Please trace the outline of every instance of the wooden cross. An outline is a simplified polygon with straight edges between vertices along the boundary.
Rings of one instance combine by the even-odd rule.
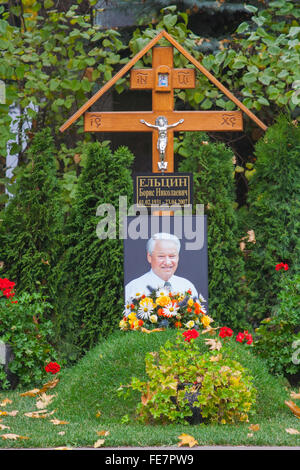
[[[169,125],[176,123],[176,131],[243,131],[242,111],[174,111],[174,88],[195,88],[195,69],[173,69],[173,47],[157,47],[159,40],[165,38],[232,101],[265,131],[268,127],[261,121],[188,52],[165,31],[161,31],[132,59],[108,82],[73,115],[59,128],[63,132],[84,113],[84,131],[89,132],[152,132],[152,172],[159,172],[160,153],[157,147],[159,135],[158,130],[147,126],[144,122],[154,125],[158,117],[163,116],[167,121]],[[152,48],[152,69],[132,69],[131,74],[131,89],[152,89],[152,111],[136,112],[85,112],[94,103],[147,53]],[[168,165],[166,171],[174,172],[173,138],[174,132],[171,127],[167,131],[167,144],[165,152],[165,159]]]

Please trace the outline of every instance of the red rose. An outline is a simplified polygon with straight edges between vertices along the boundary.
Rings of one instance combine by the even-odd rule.
[[[45,371],[50,373],[55,374],[59,372],[60,370],[60,365],[58,363],[54,362],[49,362],[45,367]]]

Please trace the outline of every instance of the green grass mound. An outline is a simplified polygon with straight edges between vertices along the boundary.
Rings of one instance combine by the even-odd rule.
[[[37,397],[20,397],[20,391],[5,392],[0,394],[0,400],[8,396],[13,402],[5,409],[19,409],[18,416],[2,416],[1,424],[9,426],[9,430],[2,430],[0,434],[15,433],[29,438],[13,440],[0,439],[0,447],[31,447],[48,448],[65,447],[92,447],[99,438],[98,431],[109,431],[108,435],[103,437],[105,447],[144,446],[177,446],[182,433],[191,434],[202,445],[249,445],[295,446],[299,445],[299,435],[287,433],[286,429],[300,429],[300,423],[283,402],[289,398],[290,390],[285,383],[269,374],[263,361],[253,355],[251,350],[233,342],[233,347],[238,359],[254,378],[254,384],[258,391],[255,415],[251,418],[250,422],[233,425],[186,425],[182,424],[154,425],[140,423],[135,418],[135,408],[140,399],[138,391],[127,399],[118,396],[117,390],[121,384],[128,384],[133,376],[143,380],[148,378],[145,372],[145,353],[151,351],[156,351],[169,339],[175,338],[176,332],[171,330],[149,334],[138,332],[125,332],[117,331],[84,356],[76,365],[67,369],[62,369],[59,375],[60,381],[56,387],[47,391],[48,395],[57,394],[47,410],[56,410],[52,415],[44,419],[34,419],[27,417],[24,413],[36,410]],[[259,424],[259,430],[253,431],[248,427],[252,424]],[[54,419],[61,422],[56,425],[51,421]]]
[[[199,444],[253,444],[253,440],[258,445],[270,443],[281,445],[297,441],[297,437],[288,435],[284,429],[299,424],[283,402],[290,396],[285,383],[269,374],[263,361],[253,355],[252,351],[239,344],[232,344],[237,359],[247,368],[254,379],[254,384],[258,391],[255,414],[250,423],[235,425],[201,425],[195,426],[171,425],[145,425],[135,421],[135,409],[140,397],[138,391],[125,400],[116,394],[120,384],[128,384],[133,376],[143,380],[148,378],[145,372],[145,354],[149,351],[157,351],[168,339],[175,338],[177,332],[169,331],[147,334],[136,332],[117,332],[90,352],[74,367],[64,372],[58,390],[58,397],[54,405],[64,419],[81,423],[87,426],[109,430],[110,434],[107,440],[107,445],[174,445],[178,443],[177,436],[183,432],[191,433],[198,440]],[[250,436],[249,427],[251,423],[259,424],[261,429]]]

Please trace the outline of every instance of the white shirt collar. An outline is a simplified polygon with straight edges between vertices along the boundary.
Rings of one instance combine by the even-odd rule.
[[[153,278],[154,278],[155,282],[157,282],[157,287],[163,287],[165,283],[166,282],[168,282],[172,283],[173,274],[169,280],[168,278],[168,281],[165,281],[155,274],[153,270],[151,269],[149,273],[150,273]]]

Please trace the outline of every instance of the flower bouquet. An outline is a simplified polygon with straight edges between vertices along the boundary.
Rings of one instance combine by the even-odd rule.
[[[183,293],[177,292],[170,292],[164,288],[158,289],[151,289],[151,293],[147,296],[143,294],[138,293],[126,303],[123,313],[123,318],[120,322],[119,325],[122,330],[132,330],[164,328],[172,327],[175,328],[207,328],[213,320],[206,314],[206,310],[203,304],[205,300],[201,295],[197,298],[192,296],[192,292],[189,290]]]

